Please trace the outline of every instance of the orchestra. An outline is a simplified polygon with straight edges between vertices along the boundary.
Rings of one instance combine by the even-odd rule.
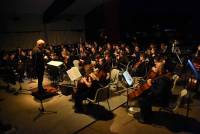
[[[6,82],[13,82],[8,80],[9,79],[15,77],[10,69],[16,70],[19,75],[20,81],[21,83],[25,77],[33,79],[37,76],[39,81],[38,86],[42,93],[43,91],[42,83],[44,71],[47,65],[46,63],[53,60],[63,62],[64,68],[65,71],[61,71],[56,75],[60,75],[58,81],[62,81],[65,80],[64,73],[72,67],[74,66],[73,61],[78,60],[79,71],[81,72],[82,76],[78,82],[73,94],[75,105],[75,111],[77,112],[82,111],[82,101],[88,97],[93,98],[97,89],[109,83],[110,73],[113,68],[116,68],[122,71],[126,70],[128,64],[131,60],[132,64],[127,68],[132,77],[143,77],[143,79],[135,88],[133,92],[129,93],[127,97],[129,101],[134,99],[149,98],[147,94],[152,93],[152,90],[155,90],[155,83],[161,78],[165,78],[170,81],[173,73],[177,73],[175,71],[178,64],[180,64],[176,57],[173,53],[175,51],[170,51],[170,44],[162,42],[156,45],[156,43],[151,43],[144,49],[140,44],[136,43],[129,44],[121,43],[114,43],[108,42],[103,45],[104,46],[100,45],[96,42],[80,42],[79,44],[61,45],[54,46],[52,45],[48,45],[43,49],[34,48],[33,50],[29,49],[18,48],[16,51],[12,51],[8,53],[4,52],[0,62],[1,67],[1,72],[4,72],[5,68],[10,70],[8,72],[12,75],[8,75],[5,79],[5,72],[3,76]],[[192,58],[193,63],[199,74],[200,68],[200,46],[199,44],[194,55]],[[37,54],[36,49],[43,52],[39,54],[40,58],[41,62],[35,65],[35,54]],[[144,105],[146,105],[142,99],[142,108],[147,109]],[[176,61],[176,65],[172,67],[171,61]],[[37,73],[35,75],[34,70],[36,69]],[[34,67],[38,66],[39,70]],[[47,75],[51,75],[50,71]],[[44,42],[40,43],[44,45]],[[199,84],[199,78],[197,81]]]

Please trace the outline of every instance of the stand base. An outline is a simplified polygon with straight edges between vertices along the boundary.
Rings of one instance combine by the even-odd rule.
[[[32,93],[31,90],[22,89],[22,87],[21,87],[13,94],[15,95],[24,94],[31,94]],[[29,93],[29,92],[30,92],[31,93]]]
[[[38,115],[32,120],[35,121],[43,115],[46,114],[55,114],[58,112],[54,111],[47,111],[44,109],[43,102],[44,101],[40,100],[40,106],[42,106],[38,109],[39,111]]]
[[[37,116],[32,120],[35,121],[41,117],[46,114],[57,114],[57,112],[55,111],[46,111],[45,109],[41,108],[37,109],[39,110],[39,112]]]

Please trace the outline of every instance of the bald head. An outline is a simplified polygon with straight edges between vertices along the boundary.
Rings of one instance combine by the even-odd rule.
[[[37,39],[36,46],[39,48],[43,48],[45,43],[45,41],[41,39],[39,39],[38,41]]]

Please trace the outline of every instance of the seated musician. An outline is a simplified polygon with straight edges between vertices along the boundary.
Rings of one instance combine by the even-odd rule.
[[[111,63],[106,61],[105,59],[101,58],[98,60],[98,62],[95,66],[96,69],[101,70],[99,74],[101,74],[100,83],[103,85],[107,85],[109,83],[110,75],[111,67]]]
[[[99,87],[98,83],[99,79],[95,74],[96,73],[91,72],[89,75],[89,76],[82,77],[78,82],[77,87],[77,89],[74,96],[75,102],[74,109],[75,107],[75,112],[83,112],[83,110],[82,101],[88,97],[94,97],[91,95],[95,94],[96,91]]]
[[[4,53],[0,59],[0,79],[1,79],[5,82],[7,83],[7,88],[8,90],[10,85],[8,84],[15,84],[16,82],[16,77],[14,72],[15,66],[13,65],[14,63],[14,61],[12,61],[12,57],[11,57],[12,55],[7,54],[9,53]]]
[[[154,61],[157,56],[158,56],[157,50],[154,46],[152,49],[151,47],[150,53],[151,53],[149,57],[148,56],[149,60],[149,64],[147,65],[149,65],[149,69],[154,66]]]
[[[138,62],[137,62],[133,65],[131,75],[133,76],[142,77],[146,75],[147,66],[146,63],[145,59],[145,55],[146,54],[142,53],[140,54],[140,58]]]
[[[151,121],[152,117],[152,101],[156,99],[161,100],[164,104],[162,105],[167,105],[170,93],[170,91],[171,87],[169,85],[171,84],[171,80],[167,78],[171,77],[170,73],[165,73],[164,67],[165,61],[161,58],[162,59],[157,58],[154,62],[155,62],[155,66],[149,71],[146,82],[142,83],[142,84],[137,86],[136,89],[129,94],[128,95],[128,99],[131,100],[137,97],[140,109],[141,109],[139,115],[140,116],[136,116],[140,122],[145,123]],[[159,97],[157,96],[162,95]]]
[[[198,48],[194,50],[196,51],[193,53],[195,53],[194,57],[200,57],[200,44],[196,47]]]
[[[96,70],[90,73],[88,74],[90,75],[81,78],[77,85],[77,89],[74,96],[75,102],[75,107],[74,105],[75,111],[76,112],[83,112],[83,110],[82,101],[87,98],[94,99],[97,89],[105,85],[107,82],[109,78],[107,74],[109,74],[103,71],[105,71],[103,67],[101,70]]]
[[[197,93],[199,93],[200,95],[200,43],[197,47],[197,49],[193,58],[193,61],[192,61],[194,65],[196,70],[197,70],[198,74],[198,76],[196,85],[197,91],[196,89]]]

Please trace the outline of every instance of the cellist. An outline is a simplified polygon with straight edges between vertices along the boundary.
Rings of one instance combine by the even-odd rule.
[[[160,104],[168,104],[169,101],[168,101],[171,91],[171,87],[172,83],[171,79],[168,79],[171,77],[171,73],[169,72],[166,73],[164,68],[165,62],[166,61],[161,58],[156,58],[155,62],[155,66],[153,67],[152,68],[148,74],[147,79],[144,83],[139,85],[134,91],[129,94],[128,95],[128,99],[131,100],[137,97],[138,99],[138,103],[140,108],[140,112],[139,114],[135,114],[134,117],[138,119],[139,122],[143,123],[147,123],[151,121],[152,117],[152,101],[156,101],[159,100],[160,102]]]
[[[130,100],[141,95],[144,91],[149,89],[152,85],[154,79],[155,79],[159,76],[163,75],[165,72],[164,68],[165,60],[161,58],[157,58],[154,60],[155,66],[153,66],[149,72],[148,72],[146,80],[144,83],[138,85],[134,91],[129,94],[128,95],[128,99]]]

